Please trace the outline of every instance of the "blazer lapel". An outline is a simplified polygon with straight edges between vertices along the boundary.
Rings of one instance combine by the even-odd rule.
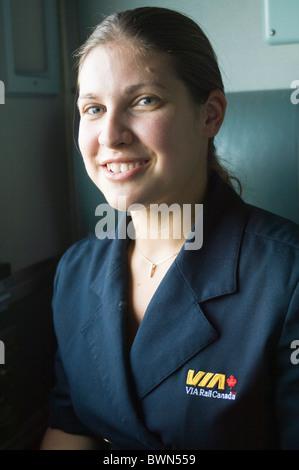
[[[202,248],[198,250],[187,250],[183,248],[160,285],[150,303],[137,333],[131,349],[130,360],[133,377],[139,398],[143,398],[168,377],[172,374],[192,357],[208,346],[218,338],[220,333],[215,330],[203,313],[200,306],[203,302],[216,297],[234,293],[237,288],[237,271],[240,246],[245,224],[246,214],[245,206],[241,199],[216,176],[211,181],[210,189],[204,205],[203,228],[204,239]]]
[[[130,358],[131,367],[137,392],[140,399],[144,398],[151,390],[182,366],[185,362],[217,339],[218,334],[204,316],[192,291],[186,283],[176,265],[172,267],[160,285],[148,307],[148,308],[139,328],[131,349]]]
[[[101,381],[101,388],[105,389],[104,393],[108,396],[111,409],[107,417],[110,426],[113,430],[113,423],[117,422],[117,432],[132,438],[135,442],[139,440],[142,445],[153,449],[163,449],[162,444],[151,435],[143,425],[139,415],[135,391],[132,383],[127,356],[125,336],[125,313],[127,301],[127,289],[126,280],[127,276],[126,247],[126,240],[115,240],[105,269],[100,270],[91,287],[90,296],[97,296],[96,307],[82,327],[81,331],[88,344],[94,364],[98,371]]]

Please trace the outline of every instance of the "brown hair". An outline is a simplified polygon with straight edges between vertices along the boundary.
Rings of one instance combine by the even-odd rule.
[[[88,53],[96,46],[107,43],[126,40],[147,53],[164,53],[171,58],[178,76],[188,88],[195,101],[201,104],[205,103],[211,91],[217,89],[224,93],[224,87],[216,56],[210,42],[198,24],[183,14],[166,8],[154,7],[140,7],[132,10],[128,10],[108,16],[95,28],[90,36],[76,53],[79,72]],[[208,155],[208,167],[210,171],[214,169],[231,185],[231,180],[236,178],[229,175],[226,169],[220,164],[216,154],[213,137],[209,140]]]

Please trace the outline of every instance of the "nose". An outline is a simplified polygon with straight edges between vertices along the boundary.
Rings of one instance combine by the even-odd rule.
[[[124,117],[116,115],[116,113],[109,112],[107,111],[100,121],[100,128],[98,136],[98,141],[101,146],[112,149],[118,148],[123,145],[130,145],[133,140],[133,133],[129,127],[128,122]]]

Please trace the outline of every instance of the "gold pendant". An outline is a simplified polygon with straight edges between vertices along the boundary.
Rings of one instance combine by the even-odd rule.
[[[151,263],[151,265],[149,273],[149,277],[152,278],[155,272],[157,265],[156,265],[153,263]]]

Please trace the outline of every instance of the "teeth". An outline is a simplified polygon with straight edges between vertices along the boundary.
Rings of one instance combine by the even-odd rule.
[[[107,164],[107,169],[112,172],[115,173],[124,173],[135,168],[139,167],[141,164],[141,162],[132,163],[134,162],[130,163],[122,163],[118,164],[118,163]]]
[[[128,171],[129,167],[129,165],[125,164],[121,164],[120,167],[120,172],[123,173],[127,171]]]

